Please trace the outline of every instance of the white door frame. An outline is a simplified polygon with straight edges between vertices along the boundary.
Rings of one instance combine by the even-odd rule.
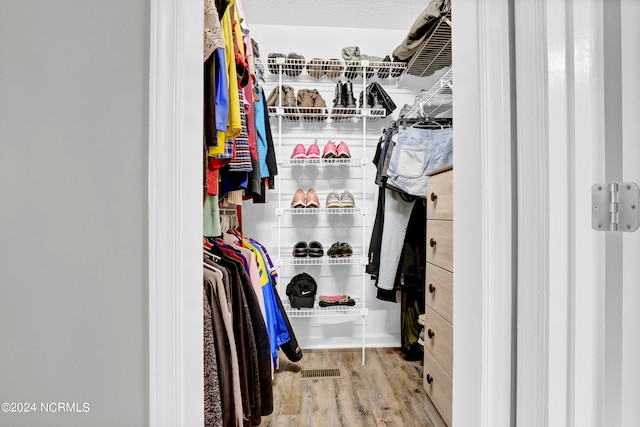
[[[510,86],[507,1],[473,0],[457,9],[454,24],[466,30],[454,32],[454,61],[466,65],[455,69],[455,135],[454,202],[455,208],[454,261],[456,265],[454,305],[454,366],[453,417],[455,425],[493,426],[510,425],[512,401],[511,385],[512,247],[511,91]],[[203,425],[202,348],[202,306],[200,252],[202,230],[201,201],[202,3],[179,0],[151,0],[149,175],[149,400],[150,424],[189,427]]]
[[[454,136],[454,325],[453,426],[510,426],[513,414],[512,371],[513,353],[512,348],[514,249],[513,168],[512,89],[509,14],[509,1],[473,0],[453,4]]]
[[[151,426],[184,427],[195,427],[204,425],[203,373],[202,226],[202,161],[203,3],[184,0],[151,0],[150,37],[149,120],[149,396],[149,421]]]
[[[605,234],[591,231],[591,186],[599,177],[604,177],[604,151],[603,4],[604,0],[559,1],[544,0],[533,2],[514,2],[517,98],[518,240],[517,426],[600,426],[606,424],[604,414],[604,265],[603,261]]]

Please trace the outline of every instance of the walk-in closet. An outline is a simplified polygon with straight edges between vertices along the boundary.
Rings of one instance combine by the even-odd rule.
[[[340,425],[451,425],[453,338],[453,230],[452,226],[453,130],[452,3],[448,0],[410,3],[394,12],[394,20],[385,20],[382,5],[353,17],[318,15],[312,24],[303,21],[312,12],[299,4],[265,5],[237,0],[228,4],[207,3],[205,18],[204,198],[205,344],[205,425],[228,425],[232,408],[248,424],[269,426]],[[216,362],[216,350],[237,355],[235,365],[244,402],[227,397],[239,384],[216,382],[228,362]],[[235,252],[248,268],[244,280],[225,282]],[[225,314],[234,318],[226,330],[214,326]],[[224,293],[225,286],[242,288],[245,297]],[[242,361],[250,347],[258,358]],[[262,352],[272,368],[265,376]],[[243,303],[248,305],[246,320],[238,312]],[[240,105],[241,118],[232,115],[234,104]],[[251,325],[262,328],[246,339]],[[231,350],[220,347],[220,340],[231,344]],[[234,88],[225,102],[227,86]],[[389,401],[380,409],[378,400]]]
[[[0,427],[201,427],[205,425],[312,426],[623,426],[640,426],[640,310],[640,239],[637,196],[628,192],[640,182],[640,49],[640,2],[633,0],[453,0],[439,30],[451,29],[451,66],[414,76],[407,61],[398,75],[393,55],[430,0],[240,0],[246,20],[235,29],[236,41],[255,38],[253,62],[234,49],[212,55],[225,41],[204,30],[228,3],[175,0],[133,0],[108,2],[51,2],[20,0],[0,3]],[[372,237],[405,217],[413,197],[396,198],[388,186],[412,184],[387,173],[377,168],[393,143],[403,145],[406,137],[434,129],[454,129],[453,163],[425,173],[427,193],[419,195],[423,232],[409,233],[415,248],[424,247],[424,290],[396,292],[394,275],[377,269],[376,260],[390,266],[392,246]],[[207,90],[227,54],[240,86],[262,67],[261,92],[253,98],[253,122],[268,155],[251,184],[251,200],[226,194],[232,185],[215,188],[215,140],[226,125],[223,99]],[[236,174],[254,170],[249,128],[237,149]],[[404,215],[378,216],[381,194]],[[421,269],[406,267],[402,284],[419,283]],[[229,134],[242,133],[242,116],[238,114]],[[413,62],[417,70],[430,70],[430,60]],[[418,59],[436,54],[428,42]],[[241,106],[240,94],[227,100]]]

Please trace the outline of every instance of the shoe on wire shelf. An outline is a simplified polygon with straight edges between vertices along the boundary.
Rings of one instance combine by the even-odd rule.
[[[332,191],[327,195],[326,202],[326,208],[340,208],[341,206],[341,202],[340,197],[336,191]]]
[[[297,144],[294,149],[290,158],[293,159],[303,159],[307,158],[307,151],[304,146],[303,144]]]
[[[326,144],[324,148],[322,157],[326,159],[329,158],[334,158],[338,157],[338,153],[335,145],[330,139]]]
[[[336,151],[337,157],[342,158],[351,158],[351,155],[349,149],[347,145],[344,141],[341,141],[338,145]]]
[[[347,190],[345,189],[341,195],[340,196],[340,207],[343,208],[354,208],[355,206],[354,198],[352,194]]]

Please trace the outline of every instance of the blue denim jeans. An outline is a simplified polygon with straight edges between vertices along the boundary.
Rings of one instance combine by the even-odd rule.
[[[381,289],[390,290],[394,288],[395,279],[403,247],[409,221],[415,200],[408,201],[403,198],[401,194],[385,187],[384,221],[380,254],[380,263],[376,286]]]
[[[451,165],[453,161],[453,129],[430,129],[408,128],[398,133],[397,140],[389,163],[388,172],[387,186],[410,195],[421,197],[427,197],[427,173],[440,168]]]

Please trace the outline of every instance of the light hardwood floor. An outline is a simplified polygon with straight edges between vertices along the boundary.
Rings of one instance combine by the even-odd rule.
[[[270,416],[262,418],[261,427],[373,427],[445,427],[445,424],[422,387],[422,361],[406,361],[401,350],[392,348],[372,348],[366,350],[366,365],[361,365],[361,349],[303,350],[303,357],[298,363],[291,363],[280,352],[279,369],[275,374],[274,387],[274,411]],[[326,369],[337,368],[341,370],[341,378],[303,379],[300,374],[301,369]]]

